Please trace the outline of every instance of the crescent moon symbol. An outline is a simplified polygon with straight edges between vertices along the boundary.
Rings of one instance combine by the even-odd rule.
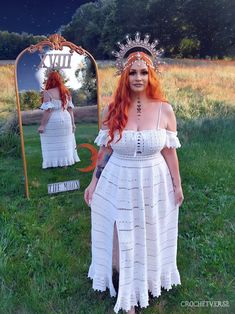
[[[80,147],[87,148],[91,153],[91,158],[90,156],[91,164],[89,165],[85,168],[78,168],[79,171],[84,172],[89,172],[94,170],[95,169],[98,155],[98,151],[97,150],[93,145],[86,143],[82,144],[77,145]]]

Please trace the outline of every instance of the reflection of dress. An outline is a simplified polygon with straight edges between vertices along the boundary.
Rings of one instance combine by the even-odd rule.
[[[112,281],[112,258],[114,223],[116,222],[119,245],[119,288],[117,300],[114,309],[116,313],[121,309],[128,311],[133,306],[139,303],[141,307],[146,307],[148,303],[148,290],[155,296],[160,296],[162,287],[168,290],[174,285],[180,284],[180,277],[176,262],[178,226],[178,207],[175,203],[172,179],[167,165],[164,158],[160,152],[164,146],[176,148],[181,147],[176,133],[158,128],[157,129],[140,131],[124,130],[121,141],[115,142],[120,136],[116,134],[111,145],[113,152],[99,179],[91,202],[92,216],[92,260],[88,275],[93,281],[93,289],[103,291],[108,287],[112,296],[117,296]],[[106,145],[109,139],[108,130],[100,130],[95,142],[99,145]]]
[[[42,154],[43,160],[42,168],[57,167],[67,166],[72,165],[76,162],[80,161],[77,153],[75,137],[74,133],[72,131],[72,122],[71,117],[68,111],[67,112],[67,107],[74,107],[71,101],[68,101],[67,106],[65,110],[63,110],[62,105],[62,101],[51,98],[50,101],[43,103],[40,108],[44,110],[52,109],[51,115],[45,127],[44,132],[40,134]]]

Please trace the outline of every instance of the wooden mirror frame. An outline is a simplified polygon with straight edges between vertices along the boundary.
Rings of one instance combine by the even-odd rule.
[[[14,73],[14,77],[16,96],[17,107],[20,135],[22,155],[24,171],[25,185],[25,193],[27,198],[29,199],[29,191],[27,171],[27,164],[26,160],[25,151],[23,131],[21,112],[19,92],[18,88],[17,73],[17,66],[20,59],[22,55],[26,52],[33,53],[37,51],[42,52],[45,46],[50,47],[51,50],[62,50],[64,46],[70,48],[69,52],[71,53],[75,52],[82,55],[89,57],[93,64],[95,68],[96,74],[97,98],[98,125],[98,129],[100,129],[100,123],[101,125],[100,116],[100,85],[98,71],[98,67],[96,62],[93,56],[87,51],[80,46],[78,46],[68,41],[63,37],[59,34],[53,34],[44,40],[34,45],[31,45],[23,50],[17,57],[15,63]]]

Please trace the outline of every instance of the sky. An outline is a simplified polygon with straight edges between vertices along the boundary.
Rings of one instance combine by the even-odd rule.
[[[77,53],[69,54],[70,49],[69,47],[64,47],[62,51],[54,50],[48,50],[48,47],[44,47],[44,55],[43,62],[40,56],[42,54],[37,52],[32,54],[28,52],[24,53],[19,60],[17,66],[17,75],[18,89],[19,91],[32,90],[41,91],[45,80],[46,70],[52,66],[50,60],[56,65],[58,61],[58,55],[63,55],[67,54],[64,65],[62,59],[59,65],[63,64],[63,68],[59,68],[67,80],[66,86],[75,90],[79,89],[81,86],[81,76],[76,74],[77,70],[84,68],[84,62],[81,61],[85,58]],[[68,59],[68,55],[69,55],[70,61]],[[49,57],[50,54],[52,58]]]
[[[5,0],[1,5],[0,28],[1,31],[17,32],[18,33],[24,32],[35,35],[47,35],[52,34],[57,32],[61,25],[67,25],[71,20],[73,15],[78,7],[83,4],[90,2],[94,2],[94,0],[66,0],[62,1],[56,0]]]

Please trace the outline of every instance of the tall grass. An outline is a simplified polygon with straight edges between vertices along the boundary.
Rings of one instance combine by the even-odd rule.
[[[16,100],[15,96],[14,77],[14,65],[4,65],[0,66],[0,123],[10,115],[10,113],[16,111]]]
[[[218,63],[207,67],[164,66],[161,81],[168,99],[174,105],[179,121],[179,136],[183,147],[178,150],[185,201],[180,210],[179,221],[178,263],[182,285],[162,294],[159,298],[151,300],[149,308],[139,310],[140,314],[167,313],[183,314],[190,313],[234,313],[234,248],[235,164],[234,91],[232,87],[235,83],[233,66]],[[112,313],[116,298],[110,298],[108,291],[102,293],[92,290],[87,274],[91,259],[90,209],[84,203],[82,191],[44,197],[36,196],[29,201],[24,198],[24,186],[22,164],[16,149],[19,137],[13,134],[11,139],[6,131],[1,139],[0,173],[0,313],[7,314],[39,314],[66,313],[87,314],[92,313],[101,314]],[[118,80],[112,76],[116,70],[112,68],[100,69],[103,99],[107,101]],[[204,301],[229,301],[229,308],[213,307],[182,307],[181,301]],[[91,142],[95,135],[95,129],[87,131],[88,125],[84,124],[79,131],[85,142]],[[7,103],[4,99],[12,96],[11,109],[15,108],[15,98],[9,93],[3,97],[2,109],[7,110]],[[92,174],[86,173],[81,178],[81,186],[86,187]],[[7,72],[5,79],[13,77],[13,68]]]
[[[161,68],[160,82],[168,100],[173,106],[176,112],[177,117],[185,119],[192,119],[206,117],[221,117],[229,115],[235,111],[235,65],[224,66],[224,63],[218,64],[220,63],[212,64],[210,62],[208,66],[193,66],[187,67],[183,65],[162,65]],[[102,104],[103,108],[111,99],[112,93],[117,85],[118,77],[115,77],[116,68],[100,68],[101,88],[103,99]]]
[[[210,117],[227,116],[234,112],[235,104],[235,65],[231,62],[220,62],[212,63],[208,61],[208,65],[199,65],[192,61],[188,67],[183,64],[177,65],[162,65],[160,69],[162,73],[159,78],[163,89],[169,102],[174,106],[176,113],[179,118],[187,119],[205,117]],[[14,65],[4,65],[0,67],[0,122],[8,116],[11,112],[16,111],[14,81]],[[99,71],[101,85],[102,109],[111,100],[113,92],[117,84],[118,78],[115,74],[116,70],[114,67],[101,67]]]

